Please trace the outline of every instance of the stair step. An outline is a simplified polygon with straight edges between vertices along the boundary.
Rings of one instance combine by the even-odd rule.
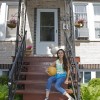
[[[15,82],[18,84],[35,84],[39,83],[44,84],[47,82],[43,81],[38,81],[26,80],[23,80]]]
[[[33,80],[34,81],[39,80],[43,80],[44,81],[45,80],[46,82],[49,77],[46,72],[39,72],[41,73],[37,72],[21,72],[21,75],[26,75],[26,79],[29,80]]]
[[[50,66],[48,65],[43,65],[43,62],[42,64],[38,65],[40,64],[36,65],[23,65],[23,67],[27,68],[29,72],[45,72],[45,70]]]
[[[38,90],[16,90],[16,93],[19,94],[45,94],[45,90],[40,90],[42,91]],[[71,89],[66,89],[67,93],[72,94],[73,92],[73,90]],[[50,94],[59,94],[59,92],[55,91],[51,91]]]
[[[51,62],[55,61],[57,59],[54,57],[24,57],[24,63],[30,62],[28,63],[31,64],[36,64],[34,65],[41,64],[49,64]]]
[[[23,100],[44,100],[45,96],[45,90],[43,91],[39,91],[33,90],[35,91],[30,91],[26,90],[28,91],[24,90],[17,90],[16,93],[19,94],[23,94]],[[49,100],[67,100],[69,99],[61,94],[62,93],[57,92],[53,92],[51,91],[49,98]]]
[[[41,83],[41,84],[44,83],[45,85],[46,81],[40,80],[35,80],[37,81],[31,80],[20,80],[15,83],[20,84],[30,84]],[[67,83],[71,84],[73,82],[70,81]]]
[[[45,71],[45,73],[41,72],[40,73],[38,72],[21,72],[22,75],[47,75]]]
[[[16,82],[16,83],[20,85],[24,85],[25,89],[29,90],[27,89],[32,90],[36,89],[34,90],[41,90],[39,91],[44,90],[45,90],[46,86],[46,81],[41,80],[43,81],[37,80],[36,81],[30,80],[24,80]],[[55,84],[52,84],[52,88],[51,89],[52,91],[56,91]],[[68,85],[66,84],[62,84],[62,86],[64,89],[68,89]],[[70,81],[69,80],[69,82],[70,82]]]

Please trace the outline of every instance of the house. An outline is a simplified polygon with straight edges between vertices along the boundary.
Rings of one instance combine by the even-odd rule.
[[[91,2],[93,1],[87,2],[83,2],[79,1],[81,2],[73,2],[73,6],[74,20],[76,21],[82,19],[84,20],[84,26],[81,28],[75,28],[75,42],[76,56],[80,56],[80,63],[81,65],[82,63],[81,68],[82,66],[81,73],[83,77],[82,83],[83,81],[83,83],[87,82],[92,78],[100,78],[100,73],[99,75],[100,71],[99,69],[100,67],[100,54],[99,56],[100,52],[100,47],[99,49],[100,41],[100,35],[99,37],[100,33],[99,31],[100,29],[100,13],[98,9],[100,8],[100,4],[99,1]]]
[[[51,56],[50,50],[48,47],[52,44],[59,47],[61,46],[65,46],[66,48],[66,41],[65,34],[67,34],[70,40],[71,45],[75,56],[80,58],[80,63],[79,61],[81,76],[82,74],[82,83],[88,82],[91,79],[96,77],[100,77],[100,46],[99,48],[100,42],[100,32],[99,34],[100,28],[100,13],[98,9],[100,8],[99,0],[97,2],[95,1],[89,0],[89,2],[81,0],[82,1],[72,0],[21,0],[7,0],[9,1],[0,0],[0,29],[0,62],[0,66],[10,66],[12,63],[12,56],[15,56],[17,50],[18,44],[18,40],[21,40],[21,37],[25,34],[23,34],[25,30],[27,30],[27,34],[26,45],[31,45],[33,48],[32,52],[34,57],[35,56]],[[18,21],[17,26],[16,28],[9,28],[7,25],[7,21],[12,20],[10,19],[14,19]],[[79,20],[83,20],[85,24],[81,27],[75,27],[75,23]],[[6,67],[3,67],[2,71],[3,69],[5,72],[4,68]]]

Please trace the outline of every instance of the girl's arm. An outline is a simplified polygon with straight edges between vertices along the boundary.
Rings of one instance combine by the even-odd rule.
[[[68,65],[67,77],[65,81],[65,84],[69,84],[68,83],[70,72],[69,67]]]
[[[50,66],[56,67],[56,62],[57,61],[53,62]]]

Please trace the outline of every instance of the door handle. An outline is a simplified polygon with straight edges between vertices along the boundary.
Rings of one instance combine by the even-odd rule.
[[[57,34],[57,29],[56,32]]]

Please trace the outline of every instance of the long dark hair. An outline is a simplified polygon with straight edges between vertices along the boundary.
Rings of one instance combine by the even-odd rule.
[[[57,52],[57,59],[59,59],[58,53],[60,52],[58,51],[62,51],[64,55],[63,58],[63,69],[66,71],[68,71],[68,68],[67,63],[68,65],[66,55],[64,50],[63,49],[59,49]]]

